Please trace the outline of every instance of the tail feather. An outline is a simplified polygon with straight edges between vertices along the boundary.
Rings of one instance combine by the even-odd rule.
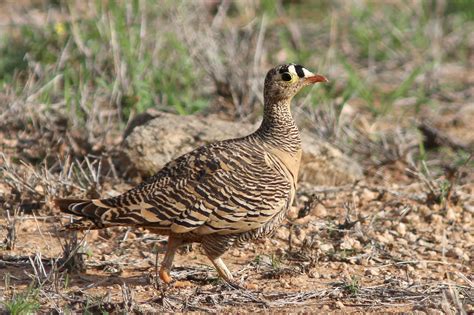
[[[73,206],[76,204],[87,202],[88,202],[88,200],[78,199],[55,199],[54,202],[55,206],[62,212],[70,214],[76,214],[69,209],[71,205]]]
[[[83,218],[80,220],[76,220],[66,226],[66,229],[81,230],[90,229],[94,227],[91,223],[95,225],[95,228],[101,228],[105,226],[104,225],[101,219],[103,214],[111,208],[107,207],[104,203],[99,200],[68,199],[55,199],[54,202],[56,207],[60,209],[62,212],[78,216]]]
[[[170,221],[157,221],[155,216],[151,218],[141,215],[140,208],[132,209],[119,206],[111,200],[105,199],[94,199],[90,200],[76,199],[55,199],[54,204],[61,212],[80,217],[80,219],[76,219],[71,223],[65,226],[65,229],[78,230],[99,229],[114,226],[125,226],[123,225],[134,226],[151,227],[155,229],[168,229],[170,225]]]

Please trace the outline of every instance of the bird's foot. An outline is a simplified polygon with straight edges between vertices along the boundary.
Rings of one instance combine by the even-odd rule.
[[[174,280],[170,275],[168,270],[167,269],[162,267],[159,272],[159,276],[162,281],[169,287],[180,288],[185,288],[193,286],[193,284],[189,281]]]
[[[175,288],[188,288],[193,286],[193,285],[190,281],[184,280],[179,280],[172,282],[171,286],[172,285]]]
[[[159,276],[162,281],[166,284],[170,284],[173,280],[171,276],[169,275],[169,271],[165,268],[161,267],[159,272]]]

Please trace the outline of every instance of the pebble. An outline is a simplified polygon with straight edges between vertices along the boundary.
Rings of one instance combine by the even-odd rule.
[[[258,288],[259,288],[257,284],[253,283],[248,283],[244,286],[249,290],[258,290]]]
[[[390,234],[388,230],[387,230],[382,234],[377,235],[377,237],[378,241],[384,244],[393,243],[394,241],[394,237]]]
[[[334,250],[334,246],[332,244],[328,243],[326,244],[321,244],[319,247],[319,249],[323,252],[328,252],[332,250]]]
[[[343,241],[340,245],[340,248],[343,249],[353,249],[360,250],[362,247],[359,241],[353,238],[346,236],[345,236]]]
[[[406,239],[402,238],[398,238],[397,241],[398,242],[400,246],[406,246],[408,245],[408,241]]]
[[[443,219],[443,217],[442,216],[437,214],[433,214],[432,216],[431,214],[431,223],[436,226],[437,225],[442,225]]]
[[[450,221],[455,221],[457,217],[457,215],[453,208],[451,207],[449,207],[446,212],[446,219]]]
[[[419,263],[415,265],[417,267],[415,268],[426,270],[428,266],[427,267],[427,262],[425,261],[420,261]]]
[[[365,203],[368,202],[369,202],[377,198],[379,194],[376,192],[371,191],[367,189],[365,189],[362,191],[361,198]]]
[[[310,215],[315,216],[321,218],[323,218],[327,216],[327,211],[326,207],[321,204],[318,204],[311,210]]]
[[[235,248],[237,249],[233,249],[231,253],[232,256],[237,257],[242,257],[242,253],[239,249]]]
[[[281,228],[279,229],[278,229],[275,236],[280,239],[286,241],[288,240],[289,236],[289,230],[286,228]]]
[[[463,259],[464,257],[464,252],[461,248],[457,247],[455,247],[453,248],[448,250],[446,254],[446,256],[450,257]]]
[[[412,243],[416,242],[417,238],[417,237],[414,233],[410,232],[409,232],[407,233],[406,234],[406,240],[407,238],[409,242]]]
[[[472,214],[466,211],[466,212],[463,213],[462,222],[467,224],[471,224],[472,222]]]
[[[299,225],[304,225],[314,220],[314,217],[313,217],[309,215],[307,216],[305,216],[305,217],[294,220],[294,224]]]
[[[369,268],[371,269],[366,269],[364,273],[367,276],[378,276],[380,274],[379,270],[374,268],[375,269]]]
[[[303,244],[302,243],[306,238],[306,234],[305,230],[302,229],[298,229],[295,234],[296,234],[296,238],[299,244]]]
[[[401,222],[395,227],[397,228],[395,228],[398,234],[403,237],[404,236],[406,235],[407,229],[405,224]]]
[[[345,309],[345,305],[340,301],[337,301],[336,303],[336,307],[338,307],[340,309]]]
[[[427,309],[426,310],[428,315],[440,315],[444,314],[441,310],[437,309],[429,308]]]
[[[418,209],[419,213],[423,216],[429,216],[432,212],[432,211],[429,207],[424,205],[420,205]],[[417,215],[412,215],[415,216]]]

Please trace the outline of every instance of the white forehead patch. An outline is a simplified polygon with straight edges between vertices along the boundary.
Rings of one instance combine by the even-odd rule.
[[[310,72],[310,71],[303,67],[303,72],[305,77],[309,77],[314,76],[314,73]]]
[[[288,68],[288,72],[294,75],[297,75],[297,73],[294,65],[290,65]]]

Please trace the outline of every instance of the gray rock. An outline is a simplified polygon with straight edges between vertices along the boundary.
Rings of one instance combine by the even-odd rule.
[[[144,120],[139,116],[130,122],[123,143],[124,150],[134,167],[144,176],[152,175],[164,166],[167,162],[200,146],[217,141],[246,135],[257,129],[258,125],[225,121],[212,116],[205,117],[195,116],[180,116],[172,114],[154,111],[148,111]],[[302,163],[300,171],[300,181],[315,185],[340,185],[352,183],[362,177],[362,168],[338,149],[330,144],[318,139],[307,132],[302,132],[302,142],[303,148]]]

